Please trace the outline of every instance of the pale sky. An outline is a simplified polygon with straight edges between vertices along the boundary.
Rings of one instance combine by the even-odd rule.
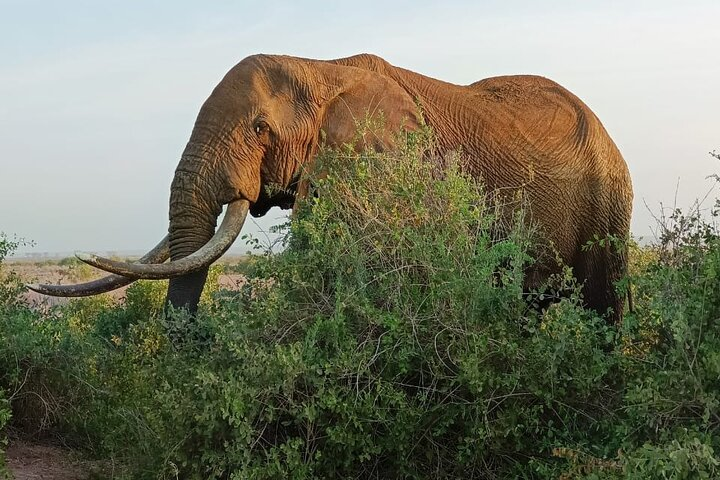
[[[141,250],[154,246],[167,230],[167,205],[171,178],[200,106],[224,74],[241,59],[254,53],[273,53],[327,59],[367,52],[377,54],[396,65],[451,82],[464,84],[498,74],[538,74],[551,78],[574,92],[597,114],[623,153],[632,174],[635,192],[633,232],[648,236],[653,221],[645,203],[657,214],[660,202],[672,205],[678,183],[678,206],[686,206],[713,186],[707,175],[720,172],[720,164],[707,153],[720,147],[720,3],[716,1],[467,1],[244,2],[132,1],[0,1],[0,230],[36,241],[35,252]],[[285,213],[276,209],[246,231],[265,229]],[[247,250],[238,240],[236,250]]]

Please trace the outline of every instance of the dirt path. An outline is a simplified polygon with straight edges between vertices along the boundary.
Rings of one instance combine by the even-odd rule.
[[[100,462],[81,461],[75,452],[52,445],[32,444],[20,441],[14,441],[8,448],[6,453],[8,467],[14,480],[34,480],[38,479],[49,480],[88,480],[94,478],[112,478],[102,473]]]

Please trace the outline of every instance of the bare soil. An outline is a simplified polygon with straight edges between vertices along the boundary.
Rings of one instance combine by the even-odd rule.
[[[9,446],[6,453],[8,467],[14,480],[32,480],[41,479],[64,480],[88,480],[96,478],[112,478],[111,470],[102,462],[82,460],[76,452],[59,446],[48,444],[34,444],[21,441],[13,441]]]

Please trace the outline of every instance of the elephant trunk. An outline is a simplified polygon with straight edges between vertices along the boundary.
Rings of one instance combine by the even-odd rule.
[[[217,217],[222,210],[222,203],[217,200],[207,179],[192,168],[188,168],[188,164],[192,165],[192,159],[184,157],[177,169],[171,189],[169,216],[169,247],[171,261],[175,261],[194,253],[203,246],[212,238],[215,231]],[[175,278],[170,279],[165,305],[185,309],[195,314],[210,266],[206,266],[198,270]]]

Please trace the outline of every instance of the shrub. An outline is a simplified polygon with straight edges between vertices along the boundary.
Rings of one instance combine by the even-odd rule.
[[[28,243],[24,239],[10,238],[4,233],[0,231],[0,308],[5,309],[15,306],[19,303],[20,294],[24,291],[24,288],[15,272],[7,271],[4,267],[4,262],[7,257],[18,249],[17,248]]]
[[[22,288],[18,278],[14,273],[5,271],[3,267],[5,258],[16,250],[18,246],[22,245],[24,241],[20,239],[10,239],[2,232],[0,232],[0,322],[5,316],[6,312],[18,304],[18,298]],[[4,389],[2,383],[0,383],[0,478],[9,478],[5,460],[5,450],[7,446],[7,428],[12,415],[10,407],[10,402]],[[0,334],[0,346],[5,339],[2,334]]]
[[[181,344],[160,340],[150,355],[142,352],[142,332],[124,346],[124,353],[148,368],[135,368],[131,378],[117,371],[131,397],[117,402],[134,405],[132,419],[111,443],[144,460],[145,471],[194,478],[344,477],[348,476],[407,477],[528,474],[538,469],[559,472],[551,448],[572,440],[577,432],[593,431],[596,412],[609,401],[608,377],[615,364],[606,352],[613,337],[603,320],[579,308],[577,295],[564,299],[542,318],[528,308],[522,286],[524,269],[530,264],[530,237],[519,218],[489,201],[481,187],[461,173],[454,157],[442,158],[442,171],[427,144],[415,136],[397,153],[327,153],[319,159],[324,178],[314,181],[320,195],[306,204],[290,227],[287,250],[280,254],[255,259],[250,281],[241,293],[217,302],[195,319],[205,330],[204,343]],[[139,439],[128,444],[127,434]]]
[[[11,417],[10,403],[5,394],[4,390],[0,387],[0,478],[4,478],[9,475],[6,464],[5,457],[5,450],[7,446],[7,438],[5,434],[5,430]]]
[[[126,303],[118,307],[97,299],[71,304],[43,317],[11,299],[2,307],[8,320],[0,325],[0,386],[13,393],[14,420],[45,418],[66,440],[95,445],[96,453],[116,459],[130,478],[603,478],[717,478],[720,443],[717,382],[720,377],[720,288],[720,242],[713,218],[706,222],[697,212],[670,214],[658,244],[645,248],[631,243],[630,279],[636,306],[616,328],[580,306],[581,292],[567,269],[549,282],[565,294],[544,311],[529,307],[547,293],[523,291],[523,272],[534,261],[533,234],[523,223],[522,202],[492,197],[458,168],[457,156],[437,157],[427,136],[410,135],[394,152],[323,152],[311,177],[318,196],[308,199],[288,226],[284,252],[257,256],[243,267],[250,278],[240,292],[210,292],[195,319],[180,312],[165,318],[160,312],[164,286],[140,281],[129,289]],[[44,397],[44,407],[22,399]]]

